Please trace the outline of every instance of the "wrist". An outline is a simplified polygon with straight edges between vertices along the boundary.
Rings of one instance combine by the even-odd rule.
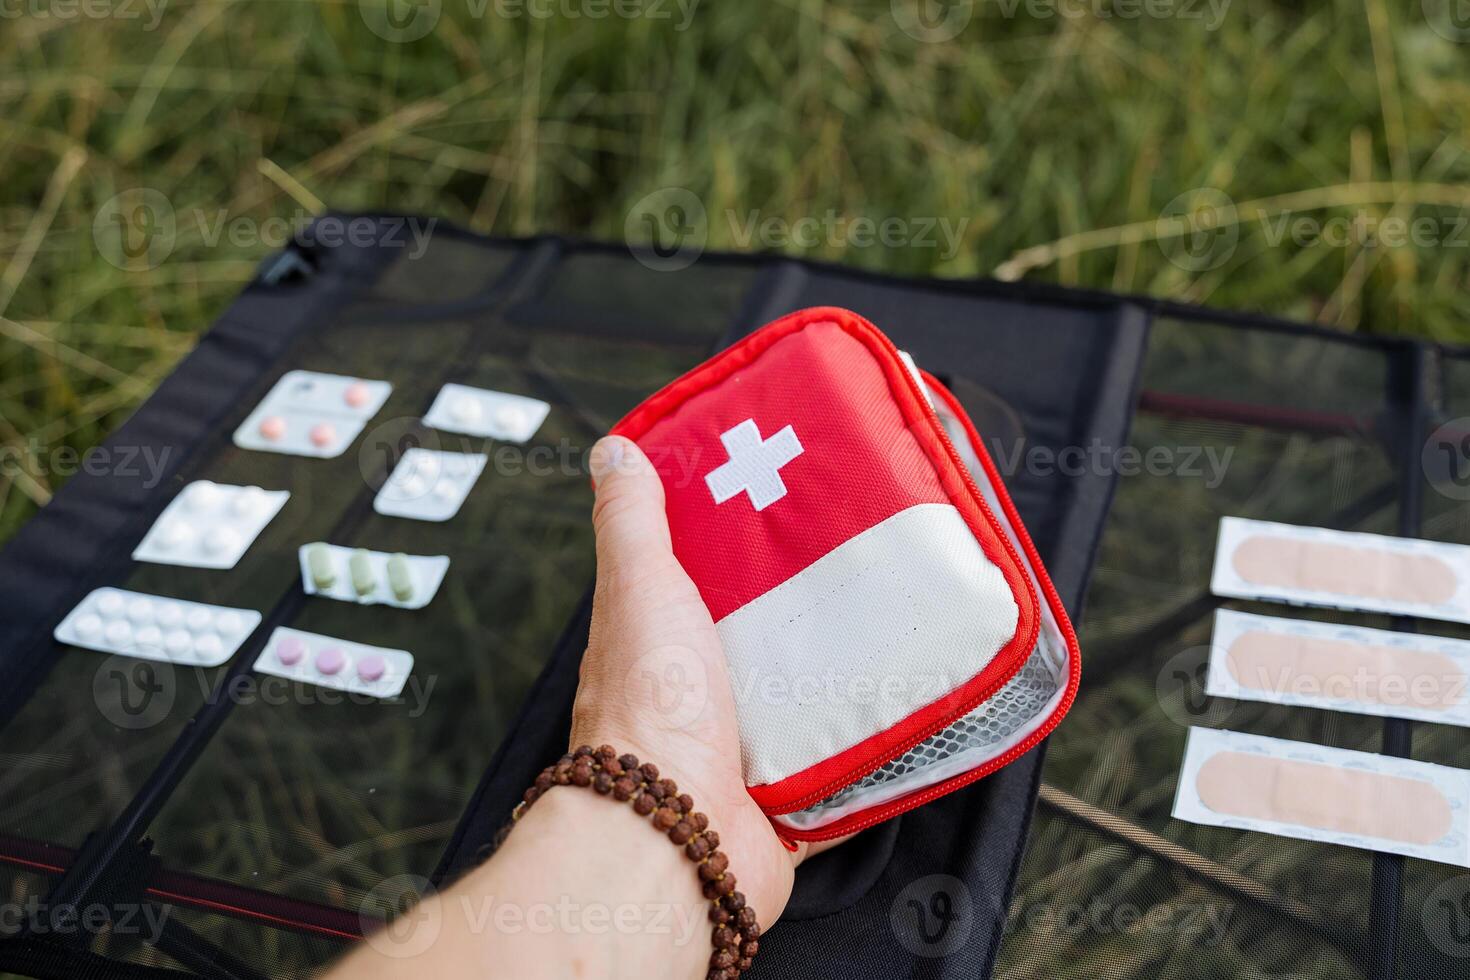
[[[574,787],[624,803],[684,853],[693,866],[710,923],[713,949],[709,955],[707,977],[732,980],[749,968],[759,948],[761,929],[755,908],[736,887],[738,883],[718,832],[710,826],[706,814],[695,809],[691,795],[680,792],[676,782],[661,775],[655,763],[643,762],[630,753],[619,754],[606,743],[596,750],[583,744],[541,772],[514,811],[512,827],[521,825],[534,805],[559,787]],[[769,826],[762,823],[762,830],[769,835]]]
[[[533,910],[553,923],[539,928],[559,947],[558,958],[569,955],[590,977],[635,975],[703,978],[708,968],[711,927],[695,870],[680,851],[626,804],[619,805],[584,788],[564,785],[544,794],[519,820],[495,858],[477,873],[488,875],[481,888],[492,894],[512,893],[503,878],[508,869],[530,868],[534,877],[518,882],[518,904],[524,905],[528,924]],[[528,955],[509,955],[503,946],[488,962],[496,975],[539,976],[534,959],[542,954],[539,946]]]

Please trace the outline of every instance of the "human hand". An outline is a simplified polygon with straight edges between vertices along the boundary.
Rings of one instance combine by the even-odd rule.
[[[631,441],[614,435],[599,442],[592,451],[591,466],[597,492],[593,515],[597,548],[597,576],[589,645],[583,660],[572,720],[571,745],[609,745],[659,765],[661,777],[673,779],[709,817],[744,894],[764,926],[772,923],[784,908],[792,888],[795,867],[809,855],[839,842],[787,847],[746,791],[742,770],[736,706],[718,633],[701,596],[673,553],[661,479],[643,452]]]

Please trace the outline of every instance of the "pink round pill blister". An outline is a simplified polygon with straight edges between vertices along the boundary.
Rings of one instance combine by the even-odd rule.
[[[381,656],[374,654],[363,658],[357,665],[358,676],[365,682],[374,682],[382,678],[386,671],[386,663]]]
[[[305,651],[304,645],[301,640],[295,637],[288,636],[283,638],[277,643],[275,652],[278,660],[286,666],[292,666],[301,661]]]
[[[323,422],[313,426],[309,433],[309,438],[312,444],[319,448],[326,448],[336,441],[336,431],[334,426],[330,423]]]
[[[354,408],[359,408],[367,404],[370,394],[368,386],[361,382],[354,382],[347,387],[344,393],[344,400],[347,405]]]
[[[319,672],[326,675],[333,675],[339,672],[346,664],[346,656],[341,649],[334,647],[328,647],[318,652],[313,663]]]
[[[277,441],[285,434],[287,426],[285,420],[279,416],[268,416],[260,421],[258,430],[261,437],[271,441]]]

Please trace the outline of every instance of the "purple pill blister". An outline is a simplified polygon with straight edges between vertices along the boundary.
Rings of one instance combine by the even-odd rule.
[[[341,671],[346,663],[346,656],[341,649],[334,647],[327,647],[317,652],[314,663],[317,670],[321,673],[327,675],[334,675]]]
[[[369,682],[376,682],[382,678],[386,670],[386,661],[380,656],[373,654],[362,659],[357,666],[358,676],[363,680]]]
[[[276,657],[283,664],[289,666],[295,665],[301,661],[305,652],[305,646],[299,638],[292,636],[285,636],[275,646]]]

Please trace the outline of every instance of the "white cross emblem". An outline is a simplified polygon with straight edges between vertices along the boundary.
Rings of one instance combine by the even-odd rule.
[[[747,493],[755,510],[760,511],[785,496],[788,491],[780,476],[779,469],[792,461],[804,451],[791,425],[786,426],[764,441],[754,419],[747,419],[723,433],[720,438],[730,458],[704,477],[716,504],[721,504],[743,492]]]

